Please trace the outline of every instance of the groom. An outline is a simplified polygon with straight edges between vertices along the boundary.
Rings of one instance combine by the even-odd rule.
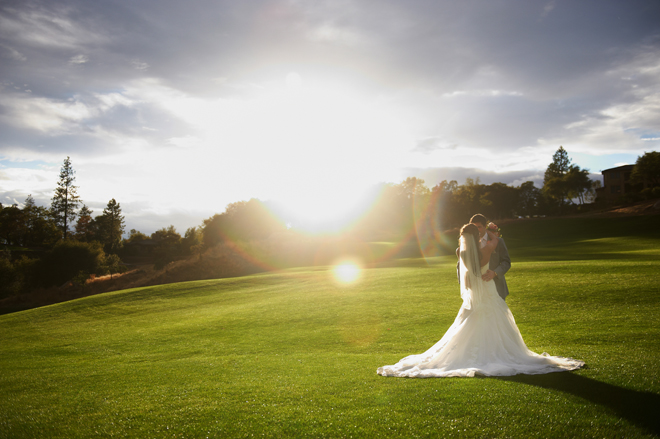
[[[489,269],[481,278],[485,281],[494,280],[496,289],[503,301],[509,293],[505,277],[505,273],[511,268],[511,262],[508,251],[503,239],[498,237],[499,242],[496,248],[490,256]],[[470,223],[474,224],[479,229],[480,242],[480,246],[484,247],[491,238],[486,232],[488,222],[484,216],[480,214],[476,214],[470,219]]]

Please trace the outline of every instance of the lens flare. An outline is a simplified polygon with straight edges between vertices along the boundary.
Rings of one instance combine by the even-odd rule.
[[[340,282],[345,283],[350,283],[356,281],[360,274],[360,269],[355,263],[347,262],[338,264],[334,268],[334,272],[335,276]]]

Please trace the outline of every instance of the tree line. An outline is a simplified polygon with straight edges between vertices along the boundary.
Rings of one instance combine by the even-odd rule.
[[[224,212],[208,218],[198,227],[190,227],[182,237],[173,226],[165,227],[149,235],[133,229],[124,238],[125,222],[120,205],[113,197],[100,215],[92,218],[92,211],[79,198],[71,159],[64,159],[50,208],[36,206],[33,198],[28,196],[22,209],[15,205],[0,208],[0,297],[28,291],[35,288],[57,286],[71,280],[83,282],[91,275],[111,274],[126,270],[126,263],[153,264],[157,270],[175,261],[223,247],[225,258],[246,260],[246,253],[259,254],[261,260],[280,266],[307,265],[318,261],[319,247],[328,246],[328,237],[311,237],[296,229],[295,222],[275,214],[272,206],[255,198],[229,204]],[[479,179],[467,178],[464,184],[446,180],[429,188],[422,179],[411,177],[397,184],[381,184],[374,190],[372,207],[349,225],[338,239],[342,242],[396,242],[427,254],[439,254],[453,249],[456,243],[445,238],[444,232],[460,226],[477,211],[492,219],[563,214],[581,209],[594,201],[600,182],[589,180],[589,171],[572,163],[565,148],[559,147],[545,171],[543,186],[538,189],[531,180],[514,187],[502,183],[482,184]],[[639,157],[633,175],[634,179],[645,179],[657,193],[659,185],[660,153],[652,152]],[[251,247],[248,253],[240,247]]]
[[[2,245],[0,253],[0,297],[28,291],[37,288],[59,285],[72,280],[82,282],[91,275],[112,274],[126,270],[117,252],[121,246],[125,223],[120,205],[113,197],[101,214],[93,218],[91,210],[80,200],[75,183],[75,172],[68,156],[63,163],[50,207],[37,206],[32,196],[28,195],[22,209],[15,205],[5,207],[0,202],[0,241]]]

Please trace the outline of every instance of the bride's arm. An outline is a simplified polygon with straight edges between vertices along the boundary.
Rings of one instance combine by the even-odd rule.
[[[481,257],[480,262],[481,268],[489,263],[492,252],[494,251],[498,244],[499,240],[491,231],[487,231],[491,239],[487,243],[481,250]]]

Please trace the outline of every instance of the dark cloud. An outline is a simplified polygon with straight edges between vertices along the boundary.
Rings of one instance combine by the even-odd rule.
[[[480,1],[452,2],[412,2],[400,8],[401,20],[411,24],[404,32],[387,40],[387,47],[395,63],[406,70],[406,75],[417,72],[433,86],[457,87],[480,76],[487,82],[489,76],[497,81],[501,88],[522,89],[526,92],[542,95],[565,93],[577,85],[581,90],[586,75],[597,74],[630,60],[638,46],[660,31],[660,4],[650,1],[623,2],[603,1],[559,2],[548,14],[542,15],[547,2],[509,1],[484,2]],[[382,29],[381,34],[392,36],[392,32]],[[404,5],[395,1],[393,5]]]
[[[304,4],[281,1],[232,2],[228,1],[197,1],[91,2],[79,1],[5,2],[2,11],[8,30],[0,34],[6,58],[16,58],[0,70],[3,77],[26,78],[37,86],[46,82],[62,91],[107,85],[146,75],[161,77],[183,88],[210,86],[212,78],[251,74],[258,76],[258,70],[275,63],[283,66],[326,61],[328,65],[341,63],[346,68],[360,70],[401,87],[426,85],[441,91],[450,91],[481,75],[495,75],[499,86],[541,94],[564,92],[584,85],[582,77],[607,70],[630,59],[632,49],[659,31],[660,7],[655,1],[605,2],[587,1],[556,4],[548,13],[547,2],[530,1],[464,2],[391,1],[343,3],[339,8],[331,2]],[[77,57],[85,63],[70,63]]]

